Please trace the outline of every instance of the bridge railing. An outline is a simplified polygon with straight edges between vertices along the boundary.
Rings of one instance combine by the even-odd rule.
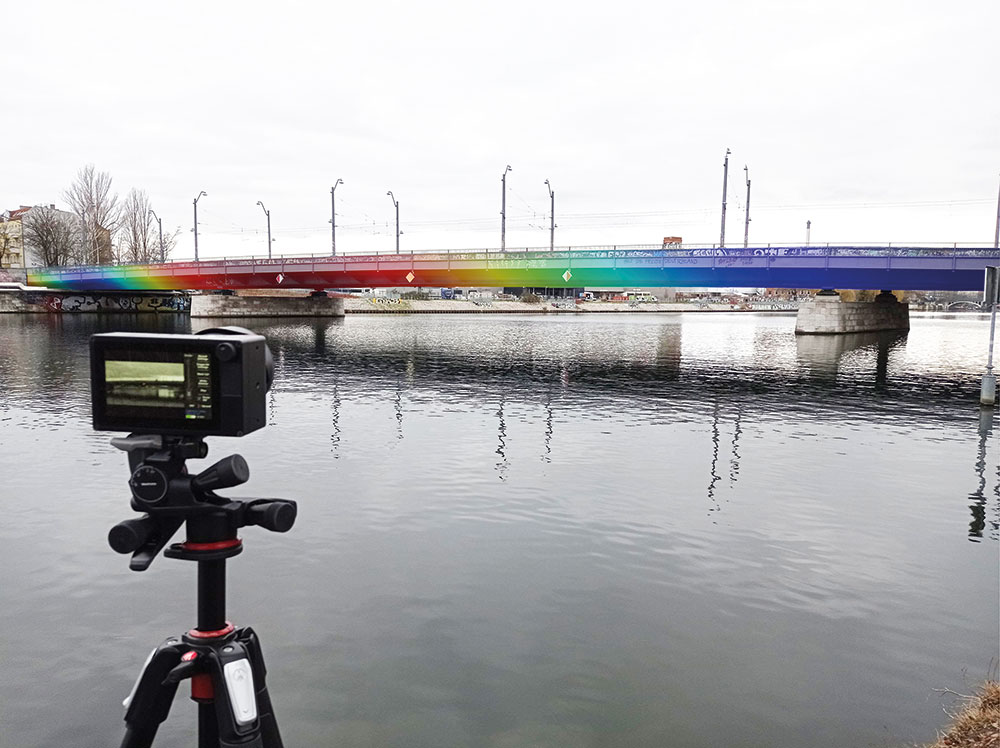
[[[303,253],[274,255],[270,258],[253,255],[243,255],[201,258],[196,264],[209,267],[235,263],[268,266],[278,266],[293,261],[320,261],[335,262],[364,257],[448,256],[453,258],[484,259],[501,256],[552,255],[640,257],[644,256],[711,257],[767,256],[782,257],[822,257],[853,256],[902,257],[908,256],[999,257],[1000,251],[987,243],[953,243],[949,245],[925,243],[886,244],[866,243],[839,244],[827,243],[822,245],[766,244],[732,247],[720,247],[716,244],[690,244],[667,246],[659,244],[633,245],[597,245],[556,247],[553,251],[546,247],[517,247],[504,250],[488,248],[443,249],[402,252],[397,255],[394,251],[373,252]],[[148,267],[194,265],[194,258],[173,258],[164,263],[122,263],[112,267]],[[55,271],[94,271],[112,266],[77,265],[34,269]]]

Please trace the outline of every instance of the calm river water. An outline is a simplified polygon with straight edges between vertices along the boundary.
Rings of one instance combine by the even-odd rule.
[[[211,439],[210,461],[238,450],[251,463],[252,480],[230,495],[294,497],[300,506],[298,525],[285,536],[247,527],[244,554],[229,562],[230,618],[261,634],[278,721],[288,746],[728,746],[890,746],[931,739],[946,720],[937,688],[965,691],[988,675],[998,656],[998,522],[1000,518],[1000,425],[981,420],[977,393],[985,359],[989,321],[981,316],[915,317],[909,335],[796,339],[792,315],[692,314],[600,317],[356,316],[337,321],[245,321],[270,339],[278,375],[269,399],[269,427],[243,439]],[[116,746],[122,733],[121,703],[152,646],[194,625],[195,565],[160,557],[141,575],[107,547],[107,529],[130,515],[126,458],[90,429],[87,337],[111,329],[186,331],[220,323],[161,317],[35,317],[0,316],[0,662],[0,746]],[[192,746],[196,714],[183,685],[157,746]]]

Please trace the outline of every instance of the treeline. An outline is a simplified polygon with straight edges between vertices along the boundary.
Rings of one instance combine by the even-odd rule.
[[[140,264],[157,262],[169,256],[176,245],[180,228],[163,233],[161,246],[159,225],[147,193],[133,187],[123,199],[113,190],[111,176],[90,164],[79,169],[70,187],[61,194],[70,209],[69,213],[50,206],[36,206],[26,213],[22,222],[22,245],[33,252],[36,260],[45,266],[72,265]]]

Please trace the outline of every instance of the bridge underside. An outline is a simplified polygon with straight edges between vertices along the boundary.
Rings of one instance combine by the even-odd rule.
[[[985,266],[1000,264],[1000,253],[995,250],[930,250],[831,248],[777,248],[765,250],[645,250],[387,255],[261,260],[224,260],[156,265],[28,269],[27,280],[30,284],[78,291],[197,290],[253,288],[492,287],[736,287],[940,290],[981,290]]]

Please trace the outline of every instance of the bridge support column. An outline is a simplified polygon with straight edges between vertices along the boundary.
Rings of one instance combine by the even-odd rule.
[[[322,291],[306,297],[300,296],[231,296],[204,294],[192,296],[191,303],[191,317],[341,317],[345,315],[343,298],[333,298]]]
[[[827,289],[817,294],[814,299],[800,304],[795,330],[796,334],[837,334],[909,329],[908,304],[900,303],[892,292],[884,289],[873,302],[844,302],[835,291]]]

